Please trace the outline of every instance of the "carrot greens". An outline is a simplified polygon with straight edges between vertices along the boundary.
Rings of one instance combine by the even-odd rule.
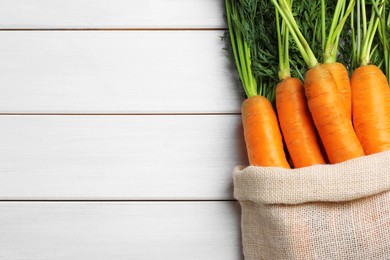
[[[376,46],[374,40],[375,35],[376,37],[376,32],[380,23],[383,11],[385,6],[386,0],[371,0],[371,4],[372,6],[371,10],[367,10],[366,5],[367,5],[365,0],[359,0],[359,2],[356,6],[356,18],[352,22],[352,30],[355,44],[353,45],[352,54],[352,67],[355,68],[362,65],[366,65],[371,63],[371,58],[375,54]],[[370,16],[369,20],[367,20],[368,12]],[[389,48],[386,45],[385,48]]]
[[[257,95],[261,95],[273,102],[275,94],[275,86],[277,82],[274,75],[278,72],[277,63],[277,49],[275,45],[276,39],[273,11],[273,6],[267,1],[254,0],[250,1],[246,0],[226,0],[226,14],[228,23],[229,31],[230,46],[241,82],[248,98]]]
[[[252,72],[251,66],[251,51],[245,38],[244,33],[242,29],[242,19],[238,9],[235,2],[230,2],[230,0],[226,0],[226,8],[229,31],[230,41],[231,47],[239,75],[240,78],[247,96],[250,97],[257,95],[257,86],[256,81]]]

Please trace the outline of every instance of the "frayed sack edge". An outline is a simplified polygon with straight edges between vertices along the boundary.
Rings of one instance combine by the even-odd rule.
[[[331,165],[317,165],[296,169],[287,169],[275,167],[266,167],[250,166],[246,167],[238,166],[234,168],[233,176],[234,180],[234,197],[238,200],[243,201],[247,200],[263,204],[298,204],[310,202],[337,202],[348,201],[373,195],[390,190],[390,151],[380,153],[366,156]]]

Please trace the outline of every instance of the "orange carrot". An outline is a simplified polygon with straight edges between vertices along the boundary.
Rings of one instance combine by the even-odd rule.
[[[268,99],[262,96],[254,96],[247,99],[243,102],[241,110],[242,114],[242,119],[244,131],[244,135],[247,146],[249,161],[251,165],[264,166],[275,166],[287,168],[290,168],[283,149],[283,143],[276,115],[272,106]]]
[[[356,69],[353,74],[351,79],[352,95],[353,121],[357,135],[363,147],[366,154],[371,154],[383,151],[390,150],[390,89],[385,75],[376,65],[364,65]]]
[[[278,73],[280,81],[276,88],[276,106],[279,121],[284,140],[294,166],[296,168],[325,163],[318,140],[316,130],[308,108],[303,85],[301,81],[297,78],[291,77],[290,68],[289,41],[289,31],[284,21],[280,21],[279,12],[276,10],[276,24],[278,40],[279,58],[279,71]]]
[[[230,43],[238,73],[246,94],[248,98],[243,102],[241,110],[242,114],[242,120],[249,161],[251,165],[260,166],[269,166],[290,168],[285,155],[282,138],[275,112],[270,102],[273,98],[274,94],[274,84],[271,85],[264,83],[263,79],[254,76],[252,69],[252,49],[245,36],[249,36],[242,31],[242,20],[239,1],[235,1],[225,0],[230,39]],[[256,11],[256,7],[252,11]]]
[[[356,132],[366,154],[371,154],[383,151],[390,150],[390,91],[386,77],[382,71],[375,65],[370,64],[373,40],[379,24],[385,4],[383,0],[377,0],[372,2],[372,6],[371,15],[369,23],[364,22],[362,24],[357,24],[356,28],[363,28],[363,33],[357,29],[356,41],[361,42],[353,52],[353,59],[360,67],[354,70],[351,79],[352,103],[352,116]],[[361,1],[356,13],[358,17],[362,16],[362,21],[367,21],[365,8],[366,9],[365,1]]]
[[[336,83],[330,71],[322,64],[309,69],[306,74],[304,83],[306,95],[308,99],[308,105],[316,127],[323,143],[330,162],[336,163],[363,156],[364,152],[353,128],[351,120],[346,116],[345,109],[342,97],[338,91]]]
[[[303,85],[299,79],[290,77],[280,82],[276,89],[276,106],[279,120],[284,139],[295,168],[299,168],[316,164],[324,164],[325,162],[317,138],[315,127],[308,108]]]

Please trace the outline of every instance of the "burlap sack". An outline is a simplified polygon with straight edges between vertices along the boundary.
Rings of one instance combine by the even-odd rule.
[[[289,170],[267,167],[236,167],[234,173],[234,197],[240,201],[242,209],[241,228],[244,254],[246,260],[258,259],[274,260],[281,259],[341,259],[345,260],[365,259],[390,259],[390,151],[364,157],[333,165],[319,165],[298,169]]]

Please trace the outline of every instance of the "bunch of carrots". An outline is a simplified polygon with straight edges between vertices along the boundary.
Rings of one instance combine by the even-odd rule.
[[[247,97],[241,107],[243,127],[250,165],[295,168],[328,163],[334,164],[362,156],[390,150],[390,90],[389,86],[390,10],[386,0],[373,0],[368,4],[363,0],[313,1],[303,0],[294,5],[290,0],[226,0],[226,11],[229,30],[229,45],[243,86]]]

